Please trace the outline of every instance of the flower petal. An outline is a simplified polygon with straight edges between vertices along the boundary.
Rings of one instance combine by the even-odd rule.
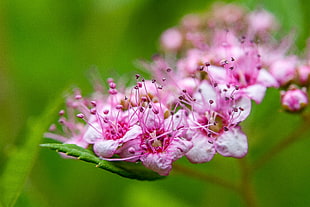
[[[120,141],[124,143],[125,142],[127,142],[133,139],[135,139],[140,135],[142,134],[142,130],[140,126],[136,125],[133,126],[127,131],[123,137],[124,138],[120,138]]]
[[[112,140],[103,140],[95,143],[93,147],[95,153],[100,157],[107,158],[112,157],[115,153],[116,150],[119,145],[118,141]]]
[[[248,147],[247,138],[245,134],[241,131],[240,127],[233,127],[235,128],[231,128],[227,131],[220,135],[215,143],[215,148],[218,153],[224,156],[228,157],[232,157],[241,158],[247,154]]]
[[[147,155],[140,158],[144,166],[154,171],[163,176],[168,176],[172,168],[172,161],[170,157],[167,154],[163,153],[156,153],[154,154],[147,154]]]
[[[209,162],[213,157],[216,152],[213,144],[211,143],[209,143],[208,137],[205,136],[199,133],[199,135],[192,138],[193,146],[189,152],[186,155],[190,162],[195,163],[200,163]]]
[[[263,69],[261,69],[258,74],[257,81],[258,84],[261,84],[267,87],[278,87],[279,85],[277,81],[267,70]]]
[[[242,92],[244,92],[249,98],[253,100],[258,104],[262,101],[265,95],[266,89],[266,87],[262,85],[256,84],[257,85],[252,85],[248,87],[243,89]]]

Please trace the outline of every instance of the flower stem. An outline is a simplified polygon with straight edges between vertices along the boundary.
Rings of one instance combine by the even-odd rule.
[[[262,167],[265,163],[269,161],[274,157],[294,143],[295,143],[303,138],[304,138],[304,134],[309,131],[309,120],[310,122],[309,116],[305,117],[304,122],[295,130],[289,136],[282,140],[258,159],[259,160],[254,161],[252,165],[251,171],[253,171],[253,172]]]
[[[178,164],[174,164],[173,169],[177,172],[186,175],[190,177],[193,177],[203,181],[215,184],[234,191],[239,191],[239,188],[234,184],[230,182],[216,176],[212,175],[210,175],[197,171],[194,170]]]
[[[253,207],[257,206],[255,195],[253,188],[251,181],[252,182],[251,170],[249,165],[247,162],[246,158],[244,158],[239,160],[241,175],[240,191],[239,191],[244,200],[247,207]]]

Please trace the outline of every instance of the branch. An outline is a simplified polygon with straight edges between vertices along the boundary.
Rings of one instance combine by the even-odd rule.
[[[309,117],[307,117],[305,116],[304,122],[292,133],[289,136],[282,140],[258,159],[259,160],[254,161],[251,169],[253,172],[260,168],[267,162],[284,150],[290,146],[294,143],[295,143],[305,137],[303,136],[308,130],[309,132]]]
[[[184,166],[178,164],[174,164],[173,169],[178,172],[187,176],[196,178],[203,181],[207,182],[224,187],[224,188],[231,189],[231,190],[239,192],[239,188],[234,184],[228,181],[224,180],[223,179],[213,175],[209,175],[198,171],[193,170]]]

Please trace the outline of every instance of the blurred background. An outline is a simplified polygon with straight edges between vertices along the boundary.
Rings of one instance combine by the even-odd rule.
[[[159,51],[159,36],[164,30],[177,24],[181,17],[188,13],[205,11],[214,1],[203,0],[189,1],[165,0],[66,0],[0,0],[0,109],[1,113],[0,126],[0,174],[14,148],[25,143],[27,127],[26,123],[30,118],[40,116],[51,101],[62,95],[63,90],[73,85],[81,88],[84,95],[90,94],[92,88],[89,77],[90,71],[95,68],[105,81],[108,77],[129,79],[135,72],[143,73],[134,62],[140,59],[149,59]],[[87,163],[60,158],[58,154],[46,149],[39,149],[36,160],[20,196],[15,206],[127,206],[137,207],[168,206],[245,206],[242,200],[237,193],[216,185],[185,176],[173,171],[171,176],[159,181],[151,182],[144,182],[126,179],[99,169]],[[309,159],[309,139],[303,139],[273,159],[256,172],[253,182],[258,202],[262,206],[310,206],[309,190],[310,182],[308,176],[310,172]],[[277,90],[270,90],[262,104],[253,107],[253,115],[245,122],[245,130],[248,134],[250,147],[247,160],[254,160],[291,132],[301,123],[297,116],[281,113],[279,109],[279,96]],[[233,1],[249,9],[264,8],[275,14],[283,27],[282,32],[294,31],[296,35],[296,52],[301,51],[305,46],[310,27],[310,4],[305,0],[248,0],[246,1]],[[237,181],[240,177],[238,162],[234,159],[217,156],[209,163],[198,165],[189,165],[185,158],[179,162],[206,173],[220,176],[232,181]]]

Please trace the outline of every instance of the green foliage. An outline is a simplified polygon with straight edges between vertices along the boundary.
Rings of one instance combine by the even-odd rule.
[[[126,75],[137,72],[132,63],[138,59],[150,59],[152,54],[158,52],[157,45],[160,33],[165,29],[176,24],[183,15],[195,11],[204,11],[213,1],[198,0],[194,1],[160,0],[143,1],[139,0],[114,1],[80,0],[37,0],[33,1],[5,0],[0,2],[0,106],[1,110],[0,133],[0,207],[13,206],[19,196],[15,206],[125,206],[187,206],[242,206],[242,200],[235,193],[221,187],[180,175],[174,171],[168,178],[155,182],[140,182],[130,179],[123,179],[111,173],[106,173],[77,161],[57,158],[57,153],[42,149],[37,156],[42,136],[57,115],[56,106],[49,108],[50,112],[44,112],[44,107],[70,83],[78,85],[86,96],[91,85],[87,79],[87,72],[92,65],[96,66],[103,79],[108,77],[129,79]],[[257,171],[252,180],[259,206],[310,206],[309,193],[309,178],[310,168],[308,164],[309,139],[305,139],[283,152]],[[256,159],[298,127],[301,121],[292,115],[286,115],[278,111],[278,91],[271,91],[261,105],[256,105],[245,126],[249,141],[249,153],[246,158],[251,162]],[[298,48],[302,49],[310,32],[310,3],[305,0],[230,0],[253,9],[259,7],[264,8],[275,14],[286,31],[279,35],[284,35],[293,30],[298,34]],[[216,157],[211,162],[200,165],[190,165],[191,169],[220,176],[228,180],[235,181],[239,179],[239,166],[235,159]],[[125,170],[115,162],[113,168]],[[35,114],[43,117],[30,120]]]
[[[8,207],[14,206],[15,203],[23,188],[25,182],[35,161],[37,154],[38,150],[38,146],[41,141],[43,133],[44,133],[52,121],[54,116],[57,112],[62,101],[61,96],[52,103],[52,104],[48,106],[46,112],[40,117],[35,119],[33,118],[28,120],[28,131],[25,135],[27,138],[23,144],[10,149],[9,159],[6,162],[6,164],[1,176],[0,181],[1,202]]]
[[[142,180],[156,180],[164,177],[159,175],[153,171],[146,168],[140,163],[136,163],[117,161],[111,162],[103,160],[97,157],[94,153],[87,149],[78,146],[73,144],[65,144],[51,143],[46,144],[42,144],[39,146],[44,147],[64,153],[69,156],[75,157],[80,160],[91,163],[96,164],[96,167],[106,170],[124,177],[133,179]]]

